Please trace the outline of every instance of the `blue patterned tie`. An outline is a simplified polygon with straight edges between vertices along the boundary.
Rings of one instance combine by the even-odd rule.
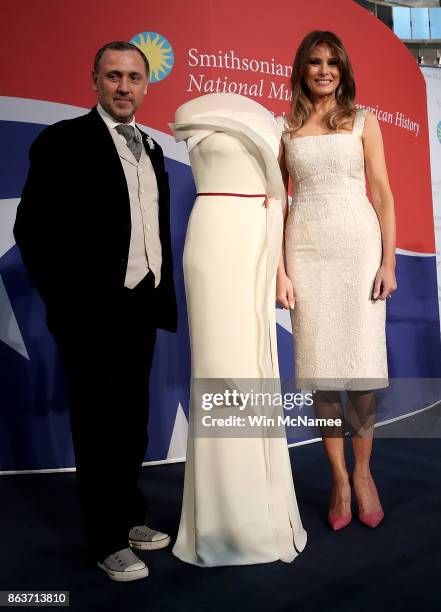
[[[129,125],[120,124],[116,126],[117,132],[123,136],[126,140],[127,146],[131,151],[138,162],[139,162],[143,146],[141,142],[137,139],[134,127]]]

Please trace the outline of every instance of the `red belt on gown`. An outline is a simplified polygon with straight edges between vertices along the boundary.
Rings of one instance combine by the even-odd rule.
[[[268,198],[267,194],[244,194],[234,193],[214,192],[198,192],[195,196],[230,196],[234,197],[253,198],[260,197],[264,198],[264,202],[263,202],[262,206],[267,207],[268,205]]]

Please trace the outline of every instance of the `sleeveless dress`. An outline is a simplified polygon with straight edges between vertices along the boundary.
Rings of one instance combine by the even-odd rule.
[[[187,102],[176,111],[175,123],[171,127],[177,140],[186,141],[197,191],[212,195],[198,195],[191,213],[186,236],[183,261],[191,348],[192,380],[183,502],[179,530],[173,553],[182,560],[200,566],[252,564],[280,560],[291,562],[306,545],[306,535],[301,522],[295,494],[285,433],[276,437],[265,436],[265,428],[254,430],[251,437],[234,437],[227,431],[207,438],[198,428],[202,414],[198,384],[204,389],[240,388],[252,382],[277,380],[279,375],[277,355],[275,309],[275,273],[282,243],[284,186],[276,159],[281,132],[273,116],[257,102],[236,94],[209,94]],[[226,194],[242,194],[250,197]]]
[[[287,218],[285,234],[285,253],[287,274],[293,284],[296,302],[291,315],[294,342],[296,385],[303,389],[366,390],[388,387],[388,377],[385,328],[385,301],[372,299],[374,281],[382,259],[382,244],[380,226],[376,213],[366,194],[364,159],[362,136],[366,110],[357,110],[352,132],[300,137],[293,137],[285,130],[282,135],[285,151],[285,163],[292,181],[293,200]],[[286,130],[288,126],[286,118],[278,117],[277,122]]]

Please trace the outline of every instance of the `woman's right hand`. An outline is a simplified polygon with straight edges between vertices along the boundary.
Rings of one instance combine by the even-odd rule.
[[[276,297],[277,303],[285,309],[294,309],[295,304],[295,300],[293,286],[291,281],[284,271],[283,273],[277,274],[276,283]]]

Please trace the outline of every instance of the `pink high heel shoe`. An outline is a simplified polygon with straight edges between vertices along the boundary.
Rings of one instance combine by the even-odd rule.
[[[328,516],[328,521],[333,531],[337,531],[342,529],[350,523],[352,519],[352,514],[351,512],[347,514],[343,515],[338,514],[333,511],[329,511]]]
[[[380,510],[369,513],[359,513],[359,519],[362,523],[371,528],[375,528],[383,521],[384,517],[384,512],[382,509]]]
[[[385,515],[383,510],[380,505],[380,510],[368,513],[364,513],[359,511],[359,518],[360,522],[367,526],[371,528],[376,528],[383,520]],[[377,496],[378,498],[378,493],[377,488],[374,481],[372,481]]]

